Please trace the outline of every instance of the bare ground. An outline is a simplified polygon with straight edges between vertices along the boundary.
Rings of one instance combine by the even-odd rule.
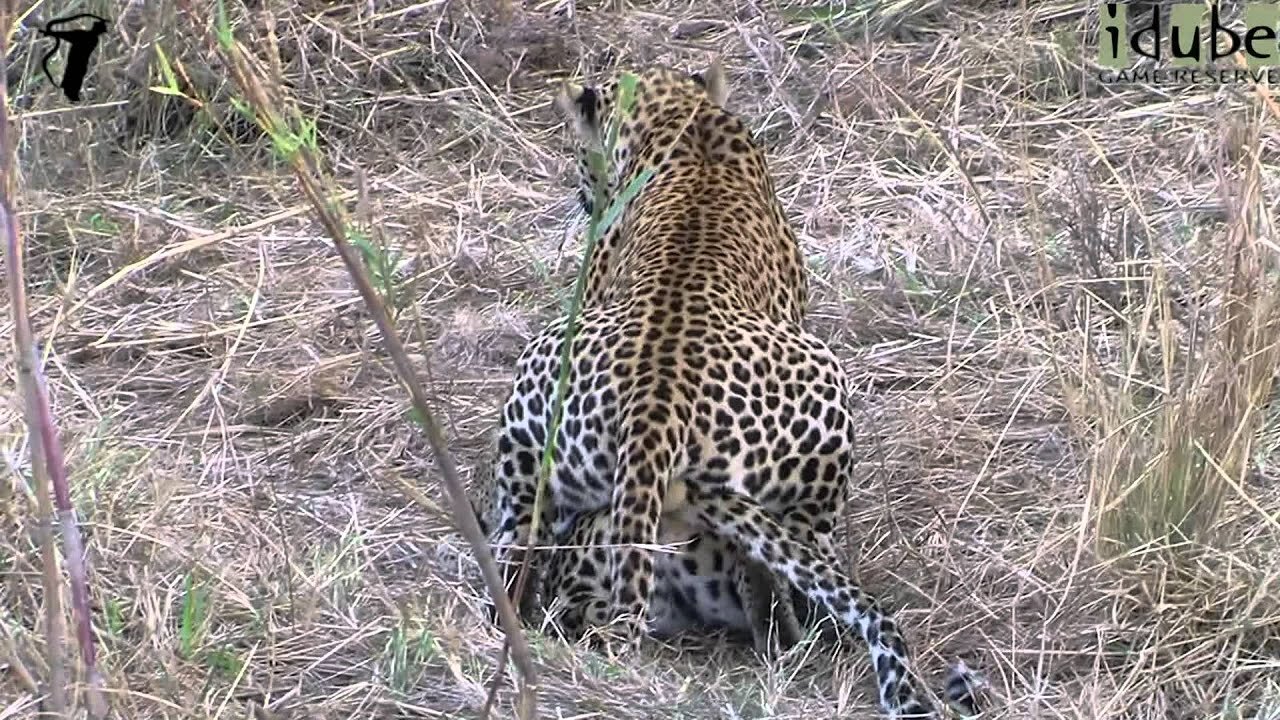
[[[521,345],[561,308],[580,253],[564,131],[548,102],[558,79],[657,62],[697,68],[721,50],[733,81],[730,104],[758,130],[813,269],[812,324],[831,344],[859,385],[866,452],[842,537],[851,569],[899,615],[928,678],[959,657],[989,679],[991,718],[1280,718],[1276,542],[1280,501],[1280,413],[1273,398],[1249,468],[1220,516],[1237,541],[1212,556],[1223,583],[1267,581],[1248,606],[1169,599],[1160,573],[1124,574],[1096,552],[1089,470],[1096,435],[1070,408],[1072,366],[1091,326],[1111,360],[1125,364],[1107,338],[1152,278],[1131,266],[1159,257],[1173,287],[1192,293],[1214,276],[1230,203],[1220,193],[1247,128],[1260,122],[1264,155],[1278,135],[1251,87],[1101,85],[1086,36],[1097,17],[1068,3],[888,2],[869,19],[771,2],[666,0],[617,11],[547,2],[502,10],[479,2],[372,2],[275,8],[281,68],[315,124],[338,181],[354,191],[365,177],[369,213],[395,258],[400,328],[426,380],[464,473],[475,473]],[[271,148],[231,106],[219,66],[203,59],[169,2],[130,3],[89,82],[88,103],[70,108],[41,79],[38,52],[18,51],[23,223],[36,321],[90,552],[102,661],[118,718],[478,718],[502,639],[481,617],[474,564],[446,515],[436,468],[346,273]],[[716,638],[650,649],[628,668],[533,631],[544,718],[874,718],[871,679],[863,650],[809,643],[771,666]],[[4,524],[0,547],[0,719],[33,717],[41,661],[39,557],[28,533],[35,512],[17,395],[0,407]],[[166,84],[155,49],[162,48],[183,92],[207,100],[208,116],[147,87]],[[1278,176],[1264,171],[1260,196],[1269,210]],[[405,495],[406,484],[440,505],[426,508]],[[1092,327],[1087,306],[1116,309]],[[506,689],[494,716],[511,717]]]

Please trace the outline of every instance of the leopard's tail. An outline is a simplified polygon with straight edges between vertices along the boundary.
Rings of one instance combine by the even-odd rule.
[[[864,591],[839,569],[834,557],[829,556],[814,543],[804,542],[775,520],[753,499],[726,489],[690,486],[689,509],[706,529],[726,539],[744,553],[784,577],[811,602],[826,609],[840,624],[857,632],[867,644],[877,680],[879,705],[889,718],[939,718],[943,715],[917,686],[905,640],[892,617],[880,609],[876,599]],[[977,715],[976,679],[964,664],[960,663],[952,669],[943,694],[949,704],[967,715]]]

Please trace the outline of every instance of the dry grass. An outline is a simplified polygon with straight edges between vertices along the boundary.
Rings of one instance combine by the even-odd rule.
[[[377,232],[393,250],[398,327],[428,383],[466,477],[476,471],[516,353],[563,302],[577,262],[569,162],[549,91],[564,74],[654,62],[697,65],[722,48],[733,83],[732,106],[758,128],[814,269],[813,321],[859,382],[866,450],[844,537],[851,567],[901,615],[926,674],[959,656],[988,675],[993,717],[1273,719],[1280,715],[1280,406],[1275,389],[1277,262],[1271,218],[1280,181],[1267,151],[1280,137],[1276,122],[1249,88],[1099,86],[1087,65],[1089,16],[1072,3],[886,2],[867,28],[853,14],[816,18],[797,4],[666,0],[619,12],[579,5],[573,19],[552,12],[557,3],[378,2],[276,6],[277,61],[316,127],[338,179],[354,192],[363,171]],[[32,306],[93,564],[103,669],[119,717],[476,717],[502,637],[480,619],[473,564],[442,510],[427,511],[406,497],[405,485],[443,502],[433,464],[353,286],[270,146],[232,106],[221,73],[163,0],[130,3],[87,86],[88,105],[69,109],[38,75],[39,51],[12,60],[26,71],[16,84]],[[626,669],[532,632],[546,718],[776,718],[874,716],[863,651],[810,645],[768,667],[717,641],[654,649]],[[0,408],[5,533],[0,537],[0,718],[32,716],[41,655],[39,570],[21,410],[15,399]],[[175,86],[202,103],[146,90],[165,83],[155,46],[169,57]],[[261,39],[262,22],[248,16],[238,32]]]

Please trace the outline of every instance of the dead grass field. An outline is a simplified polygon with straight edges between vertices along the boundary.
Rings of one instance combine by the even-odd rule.
[[[277,21],[279,61],[343,188],[367,187],[367,213],[399,299],[398,322],[468,479],[479,462],[521,344],[561,310],[581,251],[565,132],[548,101],[559,78],[657,62],[697,67],[722,50],[732,81],[731,107],[757,128],[813,269],[812,321],[857,379],[866,451],[842,538],[850,568],[900,616],[928,679],[960,657],[989,679],[988,717],[1280,719],[1280,404],[1271,382],[1280,353],[1279,254],[1268,218],[1280,193],[1274,153],[1278,123],[1252,87],[1101,85],[1092,66],[1095,11],[1069,2],[889,1],[873,12],[814,13],[801,2],[662,0],[617,10],[549,1],[501,10],[480,0],[371,0],[367,3],[264,3]],[[230,102],[231,90],[169,1],[147,0],[105,9],[118,20],[79,106],[68,106],[40,75],[35,39],[21,36],[13,62],[30,294],[92,565],[101,660],[118,718],[478,718],[502,638],[478,613],[482,587],[445,511],[436,469],[357,294],[282,162]],[[864,650],[809,643],[770,666],[715,638],[650,649],[628,668],[531,631],[545,719],[876,717]],[[35,508],[18,394],[1,404],[0,719],[34,717],[41,661],[39,556],[30,534]],[[247,14],[237,32],[262,50],[262,17]],[[176,76],[170,86],[206,104],[146,89],[167,83],[157,47]],[[428,509],[406,497],[405,484],[441,504]],[[494,716],[510,718],[508,681]]]

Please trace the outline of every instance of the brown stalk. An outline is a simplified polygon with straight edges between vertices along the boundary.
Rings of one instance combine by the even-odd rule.
[[[13,315],[15,363],[23,397],[39,517],[35,527],[42,558],[42,580],[45,609],[46,654],[49,668],[47,708],[51,714],[69,718],[65,618],[61,600],[61,580],[51,521],[56,511],[61,528],[71,592],[72,607],[76,617],[76,634],[88,682],[88,705],[92,717],[105,717],[107,709],[102,689],[103,681],[96,664],[96,650],[89,604],[87,561],[70,494],[64,454],[58,435],[31,325],[25,289],[22,241],[13,207],[16,190],[15,154],[10,137],[7,77],[8,33],[0,33],[0,224],[5,237],[6,278]],[[2,6],[3,27],[11,27],[16,6],[11,0]]]
[[[502,577],[468,500],[465,489],[441,429],[430,408],[425,390],[418,380],[406,350],[397,335],[388,312],[366,273],[360,256],[347,240],[346,211],[334,198],[338,196],[325,178],[321,162],[304,142],[286,154],[301,189],[334,245],[382,337],[399,379],[410,394],[411,402],[440,468],[454,522],[471,546],[489,591],[494,600],[511,654],[523,681],[519,691],[518,716],[524,720],[536,718],[537,674],[515,610],[508,597]],[[255,116],[255,121],[272,139],[293,135],[293,126],[281,110],[288,102],[276,93],[279,85],[271,85],[259,69],[259,63],[234,39],[225,47],[214,34],[206,33],[206,40],[224,62]],[[181,3],[192,17],[200,17],[188,0]]]

